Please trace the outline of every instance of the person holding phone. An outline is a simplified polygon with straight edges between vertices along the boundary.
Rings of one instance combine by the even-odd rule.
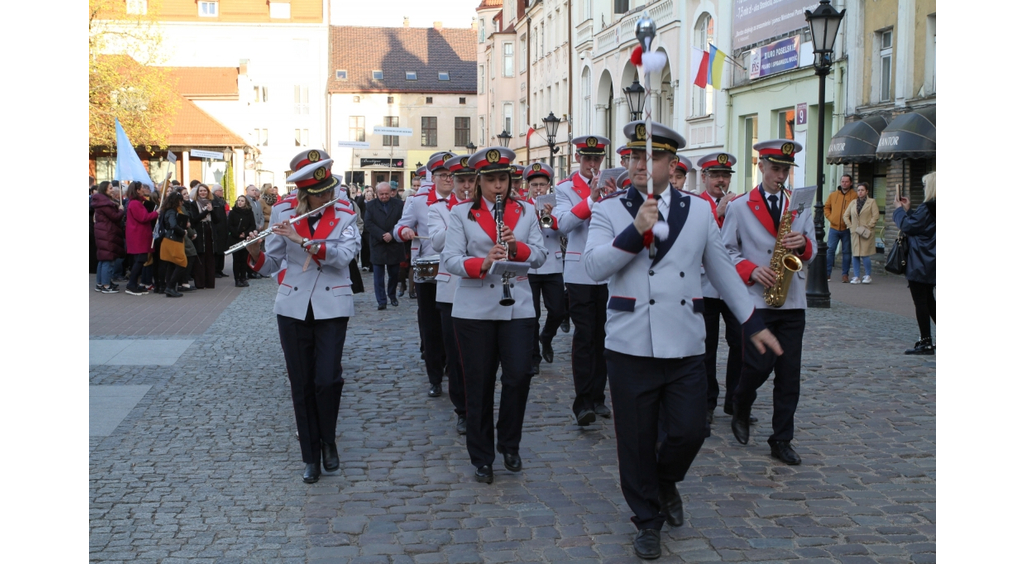
[[[932,340],[930,323],[936,320],[936,301],[934,292],[936,283],[936,172],[931,172],[923,177],[925,200],[910,213],[910,200],[902,195],[902,191],[898,189],[895,201],[896,208],[893,213],[893,221],[908,239],[909,247],[905,274],[915,307],[915,311],[920,333],[920,340],[914,344],[913,348],[905,350],[905,354],[914,355],[935,355],[935,346]]]

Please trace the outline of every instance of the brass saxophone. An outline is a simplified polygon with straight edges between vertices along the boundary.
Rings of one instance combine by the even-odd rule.
[[[802,269],[802,261],[795,255],[785,248],[782,242],[785,237],[790,233],[793,214],[787,211],[782,214],[775,245],[769,267],[775,273],[775,285],[765,288],[763,296],[767,305],[776,308],[783,306],[786,301],[789,287],[793,274]]]
[[[509,249],[508,243],[501,239],[504,223],[503,218],[505,205],[502,196],[499,194],[495,196],[494,207],[494,214],[495,226],[498,240],[503,247],[507,257]],[[515,300],[512,296],[510,284],[511,275],[508,271],[502,274],[502,286],[503,290],[502,297],[499,301],[500,306],[510,306],[514,304]]]

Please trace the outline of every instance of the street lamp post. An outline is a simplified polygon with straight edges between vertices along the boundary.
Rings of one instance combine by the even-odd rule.
[[[465,146],[466,149],[470,155],[474,154],[476,149],[476,147],[470,140]]]
[[[815,57],[814,61],[815,71],[819,78],[819,94],[818,101],[816,198],[814,224],[818,252],[808,271],[807,300],[808,307],[823,308],[830,308],[830,294],[827,281],[826,264],[827,245],[824,239],[823,187],[824,183],[824,113],[826,78],[831,69],[834,45],[839,27],[845,14],[845,9],[837,12],[831,5],[829,0],[822,0],[814,12],[805,11],[805,17],[810,27]]]
[[[626,97],[627,102],[632,121],[641,119],[644,106],[645,91],[644,87],[640,85],[636,78],[630,86],[622,89]]]
[[[554,169],[554,156],[558,151],[558,149],[555,145],[559,126],[561,119],[557,117],[551,112],[549,110],[549,115],[541,120],[544,124],[547,137],[547,143],[549,147],[549,166]]]
[[[497,137],[502,147],[508,147],[510,140],[512,136],[504,129]]]

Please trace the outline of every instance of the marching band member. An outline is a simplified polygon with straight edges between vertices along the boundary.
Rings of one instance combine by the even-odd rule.
[[[513,165],[512,180],[512,189],[517,198],[525,200],[527,199],[526,193],[529,191],[523,187],[523,175],[526,168],[521,165],[515,164]]]
[[[750,411],[758,389],[774,370],[772,433],[768,440],[772,456],[790,465],[801,464],[801,459],[790,444],[794,434],[794,417],[799,397],[802,341],[805,326],[806,292],[806,268],[797,272],[791,278],[785,302],[778,308],[768,307],[764,298],[764,291],[775,284],[777,275],[770,267],[778,237],[778,231],[783,212],[797,215],[792,221],[790,232],[781,239],[782,245],[808,265],[817,252],[813,229],[812,213],[799,213],[788,210],[789,202],[784,186],[794,162],[794,155],[802,149],[800,144],[785,138],[757,143],[752,147],[759,152],[758,167],[762,174],[762,181],[757,189],[734,199],[729,206],[722,228],[722,237],[741,278],[748,286],[748,292],[768,328],[777,336],[783,350],[781,354],[757,350],[747,342],[743,343],[743,362],[733,398],[732,430],[740,444],[747,444],[749,439]]]
[[[630,149],[625,145],[623,145],[616,149],[616,154],[618,154],[620,158],[620,163],[618,166],[625,168],[628,167],[631,153]]]
[[[452,316],[465,380],[467,415],[467,446],[477,482],[493,483],[492,466],[495,456],[493,405],[496,372],[500,362],[502,387],[497,428],[497,451],[502,453],[505,469],[518,473],[522,467],[519,446],[531,378],[529,353],[536,323],[526,276],[506,277],[487,273],[494,262],[505,260],[527,264],[534,268],[542,266],[547,256],[534,207],[517,199],[511,189],[511,162],[516,153],[506,148],[490,146],[475,153],[468,164],[479,172],[474,198],[455,206],[451,211],[442,260],[448,272],[461,278],[455,295]],[[495,214],[496,198],[500,194],[505,213]],[[516,301],[510,305],[500,305],[507,292]]]
[[[741,325],[703,272],[701,282],[704,299],[705,341],[705,366],[707,377],[707,420],[712,423],[720,388],[717,379],[717,355],[720,330],[719,318],[724,319],[726,340],[729,348],[726,372],[724,408],[726,414],[733,414],[732,401],[742,361]],[[724,220],[727,205],[736,195],[728,191],[734,166],[737,161],[736,156],[723,152],[714,152],[699,159],[697,164],[704,189],[699,197],[708,202],[720,228]]]
[[[604,389],[608,378],[604,356],[605,325],[608,290],[605,281],[592,279],[585,270],[581,261],[588,235],[592,205],[606,193],[615,190],[611,180],[607,186],[599,186],[597,179],[611,141],[604,137],[589,135],[575,138],[570,142],[576,147],[576,159],[581,168],[555,187],[556,203],[553,213],[561,231],[567,238],[563,276],[568,293],[568,312],[575,328],[572,341],[572,369],[576,395],[572,408],[577,425],[586,426],[595,421],[595,416],[610,417],[611,413],[604,403]]]
[[[279,269],[285,259],[289,263],[275,300],[274,311],[277,315],[280,339],[285,356],[303,461],[306,465],[302,480],[307,483],[316,483],[321,475],[321,459],[325,471],[332,472],[340,468],[336,442],[336,427],[343,381],[341,363],[349,317],[355,313],[348,264],[359,253],[360,241],[354,212],[344,204],[336,203],[316,214],[289,224],[292,217],[310,212],[330,202],[339,180],[329,172],[333,160],[323,151],[311,150],[302,152],[293,162],[294,173],[286,180],[298,186],[298,198],[277,204],[272,214],[274,234],[267,239],[266,252],[260,252],[259,241],[247,245],[252,269],[268,276]]]
[[[539,375],[539,364],[542,357],[547,363],[552,363],[554,355],[552,347],[552,341],[566,314],[561,243],[561,234],[558,229],[557,221],[552,214],[553,206],[549,203],[538,209],[538,215],[550,222],[546,227],[541,223],[543,237],[548,256],[541,267],[528,270],[528,275],[533,297],[536,319],[533,353],[533,373]],[[529,193],[529,202],[537,208],[536,197],[550,193],[554,172],[547,164],[536,162],[527,168],[524,175]],[[548,313],[542,331],[539,326],[541,311],[541,296]]]
[[[418,233],[425,237],[429,234],[428,219],[428,207],[438,201],[448,199],[454,187],[453,176],[444,166],[446,161],[455,156],[447,152],[439,152],[432,155],[425,166],[432,175],[433,185],[409,198],[404,205],[402,217],[393,229],[393,236],[403,241],[411,241],[411,264],[421,259],[438,255],[438,251],[433,248],[429,239],[416,239]],[[429,384],[428,397],[440,397],[446,357],[442,337],[441,317],[436,305],[436,283],[432,280],[424,282],[415,282],[416,296],[418,304],[417,319]]]
[[[672,169],[669,181],[671,186],[675,189],[683,192],[687,192],[686,187],[686,179],[688,171],[692,169],[692,164],[689,159],[682,155],[676,155],[678,160],[676,164]]]
[[[457,286],[458,279],[453,277],[441,261],[435,278],[436,292],[436,307],[440,315],[445,355],[448,360],[445,367],[449,386],[449,397],[453,405],[457,417],[456,432],[461,435],[466,434],[466,389],[452,319],[453,302]],[[437,199],[428,208],[428,227],[430,235],[430,244],[436,252],[440,253],[444,250],[451,209],[475,190],[476,170],[469,166],[470,155],[453,157],[444,163],[444,167],[453,174],[455,187],[447,200]]]
[[[638,556],[649,559],[660,557],[660,530],[666,519],[671,526],[681,526],[683,519],[682,501],[674,483],[682,480],[710,431],[704,416],[705,388],[702,303],[700,276],[702,266],[738,316],[757,347],[778,347],[771,334],[765,330],[722,242],[717,224],[702,202],[669,187],[669,177],[678,149],[686,143],[679,134],[656,122],[649,133],[643,121],[633,121],[624,127],[632,153],[629,171],[633,188],[595,203],[584,258],[585,269],[593,279],[607,279],[610,293],[605,347],[611,396],[615,410],[615,430],[622,492],[635,517],[631,518],[638,530],[633,547]],[[645,248],[645,236],[661,218],[667,224],[653,260]],[[651,171],[646,160],[647,134],[654,150]],[[652,179],[657,199],[647,197],[648,174]]]

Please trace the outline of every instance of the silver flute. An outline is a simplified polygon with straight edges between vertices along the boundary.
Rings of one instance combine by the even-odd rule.
[[[266,238],[273,234],[273,225],[251,238],[240,242],[227,249],[223,254],[228,255],[244,248],[248,245]],[[328,207],[334,204],[342,198],[340,196],[313,210],[291,218],[285,223],[291,225]]]

